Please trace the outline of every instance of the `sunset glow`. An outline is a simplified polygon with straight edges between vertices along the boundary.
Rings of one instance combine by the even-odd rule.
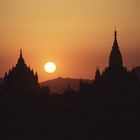
[[[124,65],[130,69],[134,66],[140,65],[139,59],[140,49],[140,18],[139,9],[140,1],[138,0],[74,0],[4,0],[0,0],[0,71],[0,77],[3,77],[5,72],[16,63],[19,54],[19,50],[21,47],[27,64],[38,72],[39,77],[39,81],[42,81],[59,77],[87,78],[92,79],[94,75],[97,65],[101,70],[108,65],[108,56],[111,50],[113,39],[113,34],[116,25],[118,33],[118,40],[120,48],[124,58]],[[46,61],[52,59],[57,63],[59,69],[55,73],[46,77],[46,73],[43,68]]]
[[[5,138],[16,139],[30,139],[62,140],[127,140],[131,138],[133,140],[140,139],[139,128],[140,130],[140,0],[0,0],[0,106],[1,132]]]

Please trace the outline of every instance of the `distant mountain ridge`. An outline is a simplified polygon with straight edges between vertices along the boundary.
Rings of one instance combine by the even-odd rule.
[[[49,86],[51,93],[61,93],[68,88],[68,85],[70,85],[71,89],[76,90],[74,91],[78,91],[79,89],[79,85],[80,79],[69,78],[65,78],[59,77],[58,78],[50,80],[43,82],[40,83],[41,86]],[[91,82],[91,80],[85,79],[81,79],[86,82]]]

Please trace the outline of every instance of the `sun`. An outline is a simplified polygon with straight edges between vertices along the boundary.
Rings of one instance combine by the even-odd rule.
[[[44,70],[49,73],[52,73],[56,71],[56,64],[53,62],[47,62],[44,66]]]

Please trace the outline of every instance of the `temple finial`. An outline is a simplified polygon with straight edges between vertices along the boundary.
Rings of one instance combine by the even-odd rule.
[[[22,57],[22,49],[20,49],[20,57]]]
[[[114,34],[116,40],[117,38],[117,34],[116,25],[115,27],[115,31]]]

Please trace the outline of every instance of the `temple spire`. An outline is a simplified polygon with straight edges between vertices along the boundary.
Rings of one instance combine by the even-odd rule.
[[[116,41],[117,39],[117,30],[115,25],[115,29],[114,34]]]
[[[114,69],[115,68],[122,68],[123,65],[121,53],[119,49],[117,38],[117,32],[115,28],[114,36],[114,40],[113,45],[109,59],[109,67]]]
[[[20,58],[22,58],[22,49],[20,49]]]
[[[22,49],[20,49],[20,57],[19,55],[18,63],[16,64],[20,64],[25,65],[25,64],[22,53]]]
[[[101,76],[101,75],[98,65],[95,73],[95,80],[99,80]]]
[[[115,34],[115,38],[117,41],[117,32],[115,28],[114,36]]]
[[[114,37],[114,41],[113,46],[114,49],[118,49],[119,48],[117,38],[117,31],[115,27]]]

